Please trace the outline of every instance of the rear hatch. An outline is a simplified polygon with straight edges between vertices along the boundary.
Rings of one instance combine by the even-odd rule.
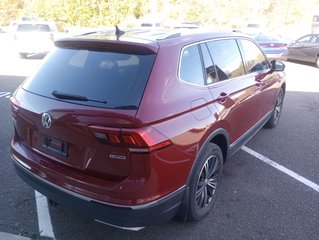
[[[156,54],[148,49],[139,48],[135,50],[123,52],[123,48],[118,49],[114,46],[111,50],[104,48],[97,48],[93,42],[77,44],[69,41],[67,45],[56,49],[48,58],[38,72],[26,80],[12,99],[13,115],[15,120],[17,137],[24,146],[44,156],[45,160],[57,162],[80,171],[91,172],[109,178],[125,178],[130,172],[130,152],[127,144],[123,143],[123,139],[134,142],[134,138],[126,137],[121,133],[141,125],[139,121],[135,118]],[[108,46],[106,41],[103,46]]]

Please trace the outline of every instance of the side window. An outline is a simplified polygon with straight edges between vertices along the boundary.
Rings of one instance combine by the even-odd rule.
[[[311,40],[312,43],[319,43],[319,36],[315,36],[315,34]]]
[[[207,48],[206,44],[201,44],[200,46],[203,58],[205,69],[206,74],[205,78],[206,80],[206,84],[210,84],[214,83],[218,81],[216,69],[214,65],[209,52]]]
[[[188,47],[183,50],[181,58],[180,71],[180,76],[181,80],[182,80],[189,83],[197,85],[205,85],[203,71],[202,63],[198,45],[195,45]]]
[[[226,40],[221,40],[209,42],[207,44],[210,53],[214,62],[218,77],[220,81],[221,81],[233,78],[244,75],[245,73],[243,65],[241,56],[236,41],[233,39]]]
[[[262,52],[256,44],[248,40],[240,40],[241,45],[246,66],[249,73],[256,72],[264,70],[269,69],[269,64],[267,60]]]
[[[312,36],[310,35],[306,36],[305,36],[297,40],[296,42],[301,43],[306,43],[310,42],[310,40]]]

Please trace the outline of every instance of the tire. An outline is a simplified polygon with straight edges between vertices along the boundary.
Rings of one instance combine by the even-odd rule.
[[[206,217],[213,206],[220,188],[223,166],[223,155],[221,149],[215,144],[209,142],[204,148],[198,157],[195,164],[189,184],[189,201],[187,217],[187,221],[198,221]]]
[[[318,55],[315,62],[316,67],[319,68],[319,55]]]
[[[283,103],[285,92],[283,88],[280,88],[280,90],[277,97],[276,102],[275,108],[274,109],[272,113],[270,118],[265,125],[266,128],[273,128],[277,126],[281,115]]]

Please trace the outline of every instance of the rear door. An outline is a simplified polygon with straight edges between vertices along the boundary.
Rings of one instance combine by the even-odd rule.
[[[312,35],[312,39],[311,37],[310,42],[304,52],[305,56],[305,61],[310,62],[315,62],[318,56],[319,52],[319,35]]]
[[[249,75],[246,75],[244,66],[237,42],[235,39],[225,39],[223,40],[209,41],[209,42],[201,44],[201,47],[205,64],[208,85],[217,107],[219,114],[218,118],[223,121],[224,128],[226,129],[229,134],[231,143],[235,142],[257,123],[260,117],[258,110],[258,102],[255,93],[258,89],[255,81],[253,77]]]

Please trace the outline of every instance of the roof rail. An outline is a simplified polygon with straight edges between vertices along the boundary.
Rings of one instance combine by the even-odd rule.
[[[167,34],[162,34],[157,38],[155,39],[159,40],[162,40],[174,38],[181,37],[181,33],[165,33]]]

